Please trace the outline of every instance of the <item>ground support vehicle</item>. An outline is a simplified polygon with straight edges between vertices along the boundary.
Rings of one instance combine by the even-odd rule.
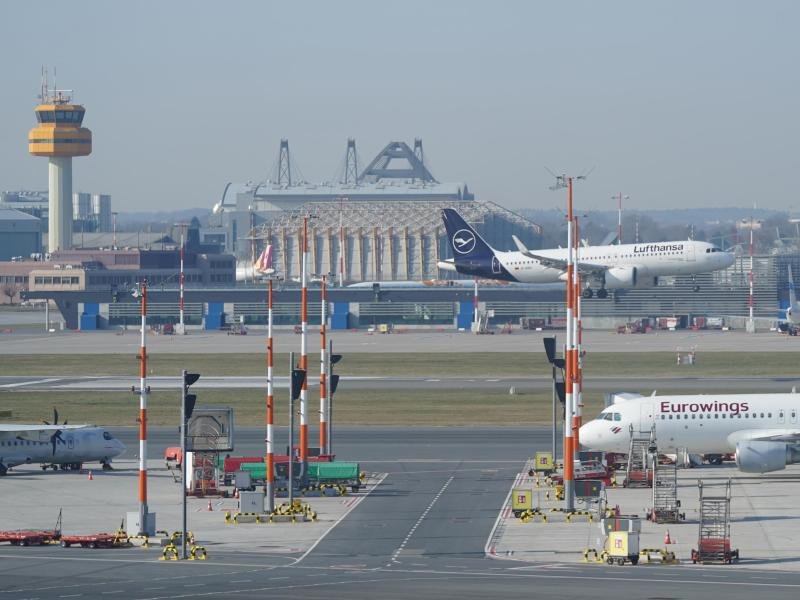
[[[653,501],[652,508],[648,511],[647,519],[655,523],[677,523],[684,519],[685,515],[680,512],[681,503],[677,496],[677,468],[675,464],[660,464],[655,460],[653,467],[653,480],[652,495]]]
[[[610,565],[615,563],[619,565],[623,565],[627,562],[637,566],[639,559],[639,531],[613,531],[608,534],[608,541],[606,553],[606,562]]]
[[[734,560],[739,560],[739,550],[731,550],[730,529],[730,515],[731,483],[730,479],[726,484],[724,496],[712,496],[704,495],[702,479],[698,484],[700,496],[700,518],[697,550],[693,549],[691,553],[692,562],[729,564]]]
[[[648,437],[643,437],[635,436],[631,430],[630,437],[630,442],[626,472],[626,476],[623,482],[623,487],[630,488],[643,488],[652,487],[653,474],[648,464],[648,455],[650,452],[650,447],[654,444],[652,435]]]
[[[61,536],[60,545],[65,548],[73,546],[80,546],[86,548],[106,548],[128,546],[128,536],[123,532],[113,533],[101,533],[86,535],[77,535]]]
[[[57,530],[12,530],[10,531],[0,531],[0,542],[8,542],[12,545],[19,546],[25,546],[42,545],[60,540],[60,532]]]

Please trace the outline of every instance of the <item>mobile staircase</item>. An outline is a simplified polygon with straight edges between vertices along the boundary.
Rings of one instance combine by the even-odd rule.
[[[710,496],[704,494],[702,481],[698,481],[700,497],[700,516],[698,542],[697,549],[691,552],[692,562],[729,564],[734,560],[739,560],[739,550],[731,550],[730,531],[730,517],[731,483],[730,478],[726,483],[724,496]]]
[[[649,436],[645,437],[635,435],[632,426],[629,430],[630,434],[630,441],[626,471],[626,476],[623,482],[623,487],[630,488],[647,488],[652,486],[653,478],[653,473],[649,466],[649,456],[651,447],[655,447],[655,434],[654,429],[651,429]]]
[[[677,467],[675,463],[665,464],[659,464],[657,452],[653,452],[651,457],[653,468],[652,507],[647,516],[648,520],[657,523],[677,523],[685,519],[685,515],[680,512],[681,503],[677,496]]]

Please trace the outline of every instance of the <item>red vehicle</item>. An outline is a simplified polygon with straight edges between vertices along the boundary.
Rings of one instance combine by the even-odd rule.
[[[77,535],[67,536],[62,536],[60,542],[61,547],[67,548],[73,545],[80,546],[86,548],[108,548],[120,546],[127,544],[127,536],[117,534],[99,533],[97,534],[87,535],[81,536]]]
[[[37,545],[43,545],[60,539],[60,533],[56,531],[32,530],[20,530],[16,531],[0,531],[0,542],[8,542],[12,545],[22,546]]]

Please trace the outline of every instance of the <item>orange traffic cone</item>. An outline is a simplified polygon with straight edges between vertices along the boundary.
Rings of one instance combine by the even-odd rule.
[[[664,543],[665,545],[669,545],[673,544],[673,543],[670,536],[669,530],[667,528]]]
[[[90,470],[88,474],[88,479],[89,481],[93,480],[93,474],[91,470]]]
[[[209,498],[207,505],[207,511],[213,511],[211,500]]]

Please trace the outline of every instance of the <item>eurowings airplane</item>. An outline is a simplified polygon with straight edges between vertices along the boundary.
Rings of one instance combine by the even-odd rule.
[[[273,260],[273,249],[272,245],[267,245],[253,265],[237,266],[236,271],[236,282],[251,281],[260,277],[273,274],[275,271],[272,266]]]
[[[775,394],[694,395],[637,397],[616,402],[602,411],[597,418],[583,425],[578,432],[581,446],[591,450],[628,453],[631,434],[646,436],[654,429],[658,451],[665,454],[677,453],[682,449],[694,454],[723,454],[735,452],[736,463],[740,470],[751,473],[762,473],[784,469],[786,465],[800,462],[800,425],[797,420],[800,409],[800,394]]]
[[[44,470],[48,467],[79,470],[85,462],[99,461],[104,469],[110,468],[111,460],[125,450],[125,446],[104,428],[87,425],[46,424],[42,425],[30,424],[0,424],[0,476],[6,475],[9,468],[23,464],[41,464]]]
[[[652,243],[580,247],[578,268],[587,285],[582,293],[585,299],[594,296],[592,285],[596,286],[598,298],[606,298],[608,289],[646,288],[656,286],[659,276],[694,275],[726,268],[734,263],[734,255],[706,242],[688,240]],[[529,251],[516,236],[512,236],[519,251],[498,251],[489,246],[473,228],[467,224],[456,210],[447,208],[441,212],[454,258],[438,263],[438,268],[472,276],[525,283],[552,283],[566,280],[567,248]]]

